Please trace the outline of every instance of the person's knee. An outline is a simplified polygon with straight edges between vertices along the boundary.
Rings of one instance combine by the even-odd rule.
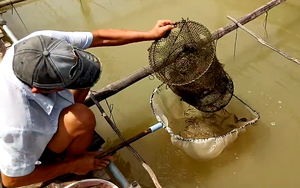
[[[76,154],[83,152],[85,148],[89,145],[94,133],[94,130],[96,123],[95,117],[93,113],[89,108],[82,104],[77,103],[64,109],[61,113],[59,119],[59,123],[57,131],[49,143],[47,147],[52,151],[56,153],[61,153],[70,147],[70,146],[77,138],[80,141],[75,142],[75,146],[71,148],[73,149],[71,153]]]
[[[78,129],[90,131],[88,130],[94,130],[94,129],[96,125],[96,119],[94,114],[89,108],[82,104],[78,103],[75,104],[71,106],[66,109],[67,119],[68,119],[67,121],[74,129],[75,127]]]

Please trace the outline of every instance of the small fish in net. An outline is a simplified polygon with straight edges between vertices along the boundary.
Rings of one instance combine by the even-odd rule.
[[[178,134],[184,138],[197,139],[201,139],[217,137],[225,135],[235,129],[240,128],[241,124],[238,124],[240,121],[247,122],[247,118],[242,118],[238,119],[238,117],[234,114],[229,113],[226,109],[222,109],[220,112],[216,113],[203,113],[199,114],[199,111],[193,108],[190,108],[184,112],[184,116],[186,117],[185,124],[184,122],[182,126],[186,128]]]
[[[231,143],[236,140],[239,134],[245,131],[247,126],[255,123],[259,120],[260,116],[258,113],[236,96],[234,95],[226,107],[216,112],[212,113],[202,112],[185,102],[169,88],[166,84],[162,84],[153,91],[150,101],[152,111],[157,120],[162,123],[165,129],[170,135],[172,144],[181,149],[188,155],[197,160],[208,160],[216,157]]]

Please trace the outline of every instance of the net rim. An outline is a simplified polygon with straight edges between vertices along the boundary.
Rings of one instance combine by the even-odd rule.
[[[236,128],[229,132],[220,136],[207,138],[196,138],[198,139],[183,138],[183,137],[179,135],[174,133],[173,130],[160,119],[158,114],[155,113],[154,106],[153,98],[156,92],[163,86],[167,86],[167,85],[163,83],[153,90],[153,91],[150,98],[150,102],[151,110],[153,114],[159,123],[161,123],[166,132],[168,132],[171,136],[172,137],[178,140],[188,142],[201,142],[209,140],[214,140],[223,139],[223,138],[233,134],[235,133],[239,133],[240,132],[248,126],[251,125],[255,124],[260,118],[260,116],[259,112],[258,112],[252,108],[247,104],[235,95],[233,94],[232,96],[239,100],[241,102],[256,116],[255,118],[244,125],[238,128]]]

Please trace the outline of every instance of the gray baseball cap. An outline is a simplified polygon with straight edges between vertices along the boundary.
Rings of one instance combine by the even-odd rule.
[[[21,41],[14,46],[13,70],[16,76],[22,81],[29,85],[42,89],[50,90],[55,89],[83,89],[92,87],[99,80],[102,70],[102,66],[100,60],[92,54],[86,51],[77,48],[73,46],[66,41],[53,37],[38,35]]]

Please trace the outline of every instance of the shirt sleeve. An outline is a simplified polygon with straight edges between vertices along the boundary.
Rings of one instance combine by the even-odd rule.
[[[77,47],[81,49],[84,49],[89,48],[92,43],[93,39],[93,36],[91,32],[83,32],[77,31],[71,32],[63,31],[45,30],[41,30],[43,31],[38,31],[34,32],[27,37],[31,37],[29,36],[44,35],[51,36],[53,37],[62,39],[66,41],[72,45]]]

